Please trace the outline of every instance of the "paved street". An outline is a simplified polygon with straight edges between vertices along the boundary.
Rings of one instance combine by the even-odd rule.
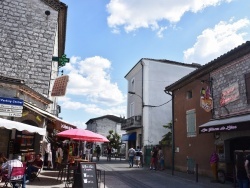
[[[199,177],[196,183],[195,175],[186,173],[176,172],[174,176],[172,175],[170,170],[158,171],[153,171],[146,168],[129,168],[127,161],[118,159],[116,160],[113,159],[109,162],[106,161],[106,158],[102,158],[97,164],[97,169],[102,170],[102,182],[99,187],[104,188],[104,183],[106,188],[166,188],[170,187],[177,188],[226,188],[233,187],[233,184],[231,182],[227,182],[224,184],[215,183],[211,183],[209,178],[203,177]],[[65,188],[65,182],[57,181],[58,171],[49,171],[43,170],[39,177],[41,181],[37,180],[31,182],[26,185],[27,188]],[[105,170],[105,183],[104,178],[103,174]]]

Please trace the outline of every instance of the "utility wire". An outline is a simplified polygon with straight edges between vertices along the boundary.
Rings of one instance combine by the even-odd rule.
[[[149,105],[143,105],[145,106],[154,108],[155,107],[159,107],[164,105],[170,102],[171,101],[173,100],[171,98],[170,100],[162,104],[157,106]]]

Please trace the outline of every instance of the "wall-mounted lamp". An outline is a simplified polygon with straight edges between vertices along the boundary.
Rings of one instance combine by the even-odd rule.
[[[50,11],[48,10],[46,10],[45,13],[46,17],[47,15],[46,19],[47,21],[49,14],[50,16]]]

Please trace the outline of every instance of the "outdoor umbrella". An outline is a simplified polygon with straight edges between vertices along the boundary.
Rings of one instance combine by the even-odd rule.
[[[56,135],[58,136],[68,138],[70,138],[76,140],[80,140],[96,142],[100,141],[104,142],[108,142],[108,139],[104,137],[105,136],[93,132],[88,130],[80,129],[70,129],[61,132]]]

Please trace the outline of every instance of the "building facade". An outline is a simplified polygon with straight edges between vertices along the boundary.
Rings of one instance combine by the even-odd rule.
[[[132,144],[135,148],[136,146],[157,145],[162,140],[162,136],[168,132],[163,126],[171,122],[172,120],[172,111],[171,96],[166,98],[166,94],[164,92],[164,87],[169,84],[170,84],[198,68],[201,65],[195,64],[187,64],[166,60],[147,59],[143,58],[127,73],[125,77],[128,82],[127,116],[127,118],[122,125],[122,129],[127,131],[127,134],[123,136],[123,141],[128,143],[127,144],[129,148]]]
[[[25,122],[33,125],[33,121],[39,123],[34,125],[42,128],[46,128],[46,133],[41,139],[42,140],[49,136],[54,135],[58,132],[67,129],[75,128],[75,126],[63,121],[58,117],[60,106],[58,106],[56,97],[51,96],[51,91],[54,84],[54,80],[59,76],[59,68],[63,66],[57,60],[53,60],[53,57],[62,57],[65,49],[67,10],[67,6],[63,3],[57,0],[18,0],[16,1],[6,0],[0,2],[0,11],[3,19],[0,22],[1,26],[0,33],[0,72],[3,77],[0,81],[5,85],[1,90],[0,97],[14,97],[23,100],[23,112],[22,117],[17,117],[2,115],[0,116],[3,118],[21,122]],[[12,81],[7,87],[5,77],[7,77],[7,83],[11,80],[21,80],[18,88]],[[8,139],[17,138],[17,134],[13,133]],[[40,145],[40,138],[34,140],[36,145]],[[15,94],[8,88],[12,88],[13,86],[16,90]],[[35,147],[33,148],[37,152],[41,152]],[[35,119],[30,115],[35,113]]]
[[[249,95],[250,51],[250,43],[246,42],[240,46],[217,58],[165,88],[166,91],[172,93],[173,103],[173,120],[173,133],[172,168],[184,171],[188,168],[188,162],[190,158],[194,163],[199,165],[199,173],[209,175],[211,174],[209,163],[210,154],[215,150],[218,152],[220,160],[219,164],[219,168],[228,174],[233,174],[235,159],[235,151],[245,151],[249,149],[249,137],[250,133],[249,110]]]

